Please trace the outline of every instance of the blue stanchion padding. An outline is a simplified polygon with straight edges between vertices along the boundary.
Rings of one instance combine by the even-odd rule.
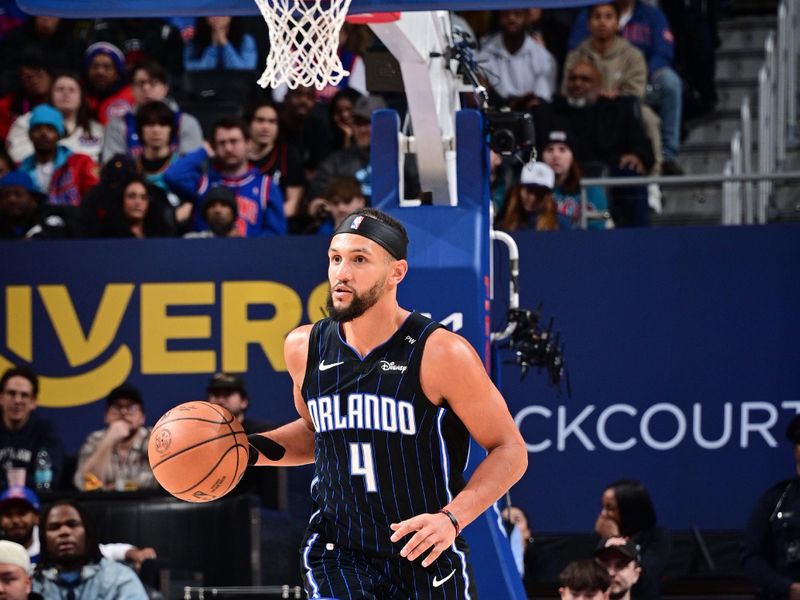
[[[373,112],[371,132],[372,202],[373,207],[386,211],[399,207],[399,152],[398,135],[400,124],[400,120],[396,111],[389,109],[382,109]]]
[[[399,119],[393,110],[380,110],[373,114],[371,155],[372,165],[373,205],[401,220],[409,231],[409,275],[399,291],[400,305],[417,309],[424,307],[472,343],[488,366],[489,354],[489,217],[489,153],[482,113],[472,110],[459,111],[456,118],[457,172],[458,206],[424,206],[399,208],[398,135]],[[524,599],[526,596],[497,510],[492,507],[466,528],[464,534],[470,544],[478,594],[482,598]],[[471,474],[485,456],[485,451],[473,441],[467,471]]]

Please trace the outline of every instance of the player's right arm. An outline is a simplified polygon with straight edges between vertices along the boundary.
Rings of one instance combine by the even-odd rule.
[[[253,449],[259,450],[255,465],[294,466],[312,463],[314,459],[314,426],[301,393],[301,387],[305,374],[311,325],[306,325],[295,329],[287,336],[284,346],[284,353],[288,371],[292,379],[294,403],[300,418],[276,429],[249,437],[251,444],[251,454]],[[256,438],[262,437],[267,439],[263,441]],[[282,450],[282,456],[278,457]]]

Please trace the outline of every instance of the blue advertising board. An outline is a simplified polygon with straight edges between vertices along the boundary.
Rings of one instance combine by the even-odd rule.
[[[674,529],[741,529],[759,494],[770,484],[795,473],[791,447],[784,436],[787,423],[800,409],[797,338],[800,334],[800,269],[796,261],[800,228],[792,225],[763,228],[706,228],[580,232],[563,235],[520,234],[522,302],[532,309],[542,301],[545,318],[552,316],[565,344],[572,396],[547,384],[546,376],[532,372],[521,381],[519,368],[505,364],[500,383],[529,449],[529,470],[511,496],[531,514],[533,532],[591,532],[605,486],[620,478],[640,479],[650,489],[661,524]]]
[[[572,396],[549,385],[546,376],[533,371],[522,381],[518,367],[504,364],[500,385],[529,447],[530,467],[513,492],[514,501],[530,511],[535,532],[591,530],[604,485],[621,477],[640,478],[652,492],[662,524],[672,528],[739,529],[760,489],[793,471],[791,452],[782,431],[800,407],[796,341],[800,335],[800,268],[794,260],[800,227],[785,227],[520,234],[522,304],[532,308],[541,302],[565,341]],[[296,418],[282,354],[283,338],[294,326],[320,318],[327,289],[325,255],[328,240],[312,237],[256,240],[182,240],[3,243],[0,270],[0,366],[28,362],[43,376],[40,411],[56,422],[70,452],[75,452],[88,432],[102,426],[104,394],[127,379],[143,389],[149,423],[174,404],[204,397],[207,378],[217,369],[244,373],[252,395],[251,416],[281,422]],[[414,307],[458,329],[478,315],[474,281],[454,267],[415,270],[412,263],[404,304],[413,295]],[[495,321],[505,309],[497,301]],[[495,274],[503,277],[502,261]]]

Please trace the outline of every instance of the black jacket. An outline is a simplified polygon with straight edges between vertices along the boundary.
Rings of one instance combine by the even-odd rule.
[[[563,130],[567,132],[575,159],[582,165],[586,163],[601,163],[611,166],[617,166],[621,155],[632,153],[642,161],[647,171],[651,169],[655,161],[652,144],[645,134],[641,119],[640,101],[635,97],[622,96],[612,99],[600,97],[595,104],[582,108],[576,108],[569,105],[565,97],[556,95],[550,104],[544,103],[534,108],[532,112],[536,129],[537,146],[541,152],[548,138],[549,130]]]
[[[789,586],[796,581],[800,581],[800,478],[795,478],[782,481],[772,486],[760,497],[751,514],[745,529],[741,560],[743,568],[748,577],[761,588],[760,598],[779,599],[788,597]]]
[[[77,237],[80,232],[78,216],[75,208],[68,206],[56,206],[42,203],[25,223],[15,224],[10,222],[0,214],[0,239],[57,239]]]

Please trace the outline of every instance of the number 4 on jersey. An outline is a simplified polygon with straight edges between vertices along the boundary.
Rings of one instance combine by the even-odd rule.
[[[365,477],[366,492],[377,492],[377,486],[375,474],[372,447],[370,443],[350,443],[350,470],[352,476],[360,475]]]

